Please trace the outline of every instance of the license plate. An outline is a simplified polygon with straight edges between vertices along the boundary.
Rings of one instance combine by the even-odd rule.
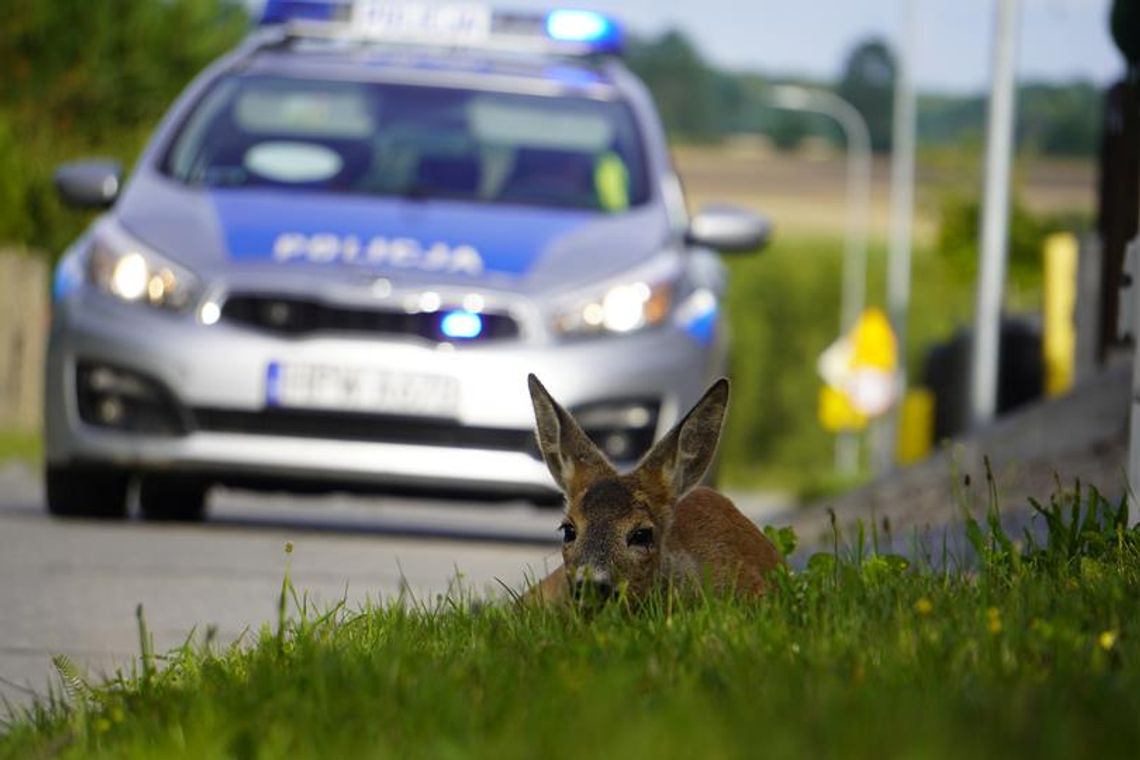
[[[352,22],[358,34],[382,40],[446,44],[486,42],[491,33],[491,13],[489,7],[475,3],[384,2],[380,0],[365,0],[354,5]]]
[[[441,375],[395,372],[374,369],[302,364],[286,364],[274,362],[269,364],[267,372],[266,399],[270,406],[426,416],[452,417],[457,413],[459,402],[459,389],[457,379]]]

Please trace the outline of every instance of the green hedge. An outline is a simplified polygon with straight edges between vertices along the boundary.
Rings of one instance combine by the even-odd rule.
[[[4,71],[0,97],[0,230],[0,240],[18,242],[58,254],[86,222],[84,216],[62,209],[50,184],[54,167],[64,160],[93,155],[110,156],[131,164],[155,123],[179,91],[203,67],[238,41],[248,26],[242,5],[224,0],[178,0],[122,2],[11,2],[3,2],[4,29],[0,34],[0,71]]]

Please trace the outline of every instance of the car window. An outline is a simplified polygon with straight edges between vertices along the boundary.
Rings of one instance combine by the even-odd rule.
[[[465,89],[238,75],[216,83],[184,122],[163,161],[163,171],[184,183],[212,187],[270,187],[589,209],[617,213],[644,202],[649,192],[635,121],[626,103],[581,97],[529,95]]]

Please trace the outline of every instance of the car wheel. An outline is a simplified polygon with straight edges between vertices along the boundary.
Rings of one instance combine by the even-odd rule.
[[[141,480],[139,491],[139,505],[143,519],[159,521],[195,522],[204,519],[206,504],[206,495],[210,484],[199,479],[185,476],[172,476],[146,475]]]
[[[530,500],[535,507],[542,509],[562,509],[566,503],[565,497],[559,493],[554,493],[547,495],[533,495]]]
[[[45,471],[45,480],[47,507],[50,514],[62,517],[86,517],[108,519],[120,519],[126,517],[129,474],[111,467],[83,467],[48,465]]]

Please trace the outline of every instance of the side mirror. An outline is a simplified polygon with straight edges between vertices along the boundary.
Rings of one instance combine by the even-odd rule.
[[[71,207],[101,209],[110,207],[119,195],[122,178],[122,166],[117,161],[97,159],[72,162],[57,167],[54,176],[54,184],[64,203]]]
[[[728,253],[757,251],[766,245],[771,235],[771,225],[766,217],[738,207],[724,204],[705,206],[691,221],[687,236],[689,243]]]

